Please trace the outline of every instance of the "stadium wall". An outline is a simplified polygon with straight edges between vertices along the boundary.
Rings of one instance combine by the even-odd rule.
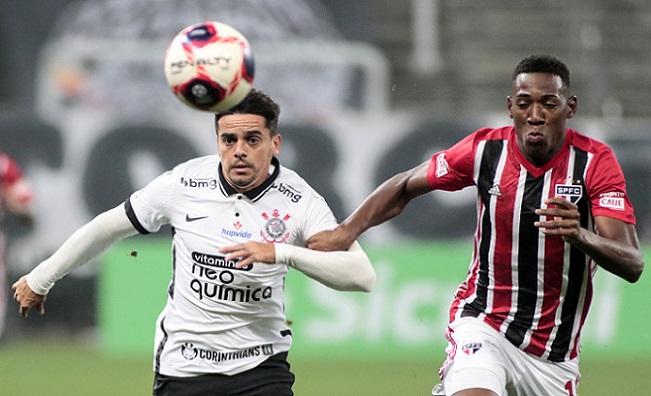
[[[397,357],[427,358],[441,355],[445,347],[443,334],[446,328],[448,307],[457,286],[465,277],[471,251],[470,243],[455,241],[434,241],[387,247],[371,244],[364,245],[378,273],[376,289],[370,294],[335,292],[291,269],[286,282],[287,321],[294,334],[292,355],[296,357],[392,358]],[[156,317],[164,305],[171,274],[170,242],[136,239],[122,242],[106,255],[99,277],[98,301],[100,344],[105,352],[112,355],[151,354],[154,348],[153,336]],[[583,346],[593,356],[609,358],[631,355],[644,356],[651,353],[651,318],[640,313],[651,299],[651,278],[645,276],[636,284],[630,284],[601,270],[596,274],[593,304],[582,336]],[[644,250],[648,258],[651,249]]]

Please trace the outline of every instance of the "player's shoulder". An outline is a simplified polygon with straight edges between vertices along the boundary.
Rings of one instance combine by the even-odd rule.
[[[202,172],[206,171],[210,172],[214,172],[218,165],[220,161],[219,156],[215,154],[216,155],[208,155],[197,157],[192,158],[185,161],[176,165],[171,171],[184,173],[189,172]]]
[[[501,127],[487,127],[481,128],[474,133],[475,139],[480,140],[507,140],[514,132],[514,126],[503,126]]]
[[[277,183],[291,184],[295,188],[302,190],[307,190],[312,188],[309,184],[299,173],[292,169],[282,165],[280,165],[280,171],[276,180]]]
[[[282,194],[288,194],[297,197],[312,199],[323,199],[319,193],[297,172],[290,168],[281,165],[279,174],[272,187]],[[299,202],[303,199],[295,199],[295,202]]]
[[[600,154],[613,152],[607,143],[581,133],[573,129],[568,128],[567,131],[569,144],[577,148],[590,153],[595,154]]]
[[[187,168],[198,167],[202,167],[208,165],[217,165],[220,161],[218,154],[212,154],[210,155],[206,155],[192,158],[185,161],[176,166],[182,166]]]

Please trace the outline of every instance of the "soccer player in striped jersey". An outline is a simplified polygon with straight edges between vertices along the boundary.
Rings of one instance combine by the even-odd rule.
[[[138,233],[146,234],[158,231],[163,224],[172,226],[172,259],[173,275],[168,291],[167,303],[156,324],[154,368],[155,376],[153,395],[158,396],[270,395],[285,396],[293,395],[294,376],[287,361],[287,354],[292,342],[292,333],[286,322],[284,299],[285,276],[291,266],[334,290],[371,292],[375,282],[375,273],[366,254],[356,242],[344,251],[330,252],[311,251],[304,247],[308,238],[318,232],[334,228],[337,223],[326,201],[295,172],[281,165],[276,157],[280,150],[282,139],[278,131],[279,106],[263,92],[252,90],[239,105],[215,115],[218,155],[210,155],[190,160],[159,176],[145,187],[131,195],[123,204],[101,214],[77,231],[50,257],[13,285],[22,316],[33,308],[42,314],[46,295],[57,280],[102,252],[116,241]]]
[[[513,126],[480,129],[446,150],[434,154],[429,161],[392,177],[381,185],[335,230],[316,235],[308,241],[308,247],[323,250],[344,249],[366,230],[397,216],[412,199],[434,190],[456,191],[472,185],[477,189],[477,221],[472,258],[466,280],[458,287],[449,312],[447,360],[440,369],[442,382],[432,393],[458,396],[533,395],[576,395],[579,376],[580,337],[593,294],[593,276],[598,266],[630,282],[637,282],[642,272],[644,263],[638,240],[633,209],[626,190],[624,175],[611,149],[604,144],[567,127],[565,122],[577,112],[577,98],[570,92],[570,73],[565,64],[551,56],[532,55],[523,59],[514,69],[511,94],[507,100],[508,115],[513,119]]]

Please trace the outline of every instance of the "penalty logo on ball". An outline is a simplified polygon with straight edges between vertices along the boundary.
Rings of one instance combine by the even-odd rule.
[[[212,112],[226,110],[238,104],[251,91],[254,75],[254,61],[250,45],[246,37],[230,25],[218,22],[204,22],[189,26],[176,35],[167,49],[164,68],[167,82],[174,95],[186,105],[197,110]]]

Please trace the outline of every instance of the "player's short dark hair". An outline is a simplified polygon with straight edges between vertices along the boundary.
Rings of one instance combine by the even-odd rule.
[[[512,77],[513,82],[519,74],[526,73],[544,73],[556,75],[560,77],[562,82],[566,89],[570,89],[570,72],[567,66],[561,61],[555,57],[550,55],[531,55],[522,59],[515,68]]]
[[[266,94],[260,91],[252,89],[241,102],[235,106],[227,110],[222,111],[215,114],[215,130],[218,131],[219,129],[218,123],[221,118],[228,115],[239,114],[252,114],[264,117],[266,121],[265,126],[271,131],[271,135],[274,135],[278,133],[278,123],[280,112],[280,106]]]

